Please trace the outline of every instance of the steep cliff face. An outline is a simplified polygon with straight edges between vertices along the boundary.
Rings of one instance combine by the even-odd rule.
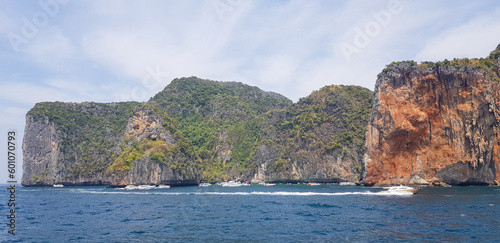
[[[500,164],[499,110],[500,104],[497,59],[489,58],[485,59],[464,59],[435,63],[425,63],[417,65],[413,62],[405,62],[389,65],[379,76],[376,83],[374,104],[366,138],[367,150],[365,156],[366,177],[364,181],[368,184],[414,184],[445,183],[453,185],[491,184],[500,178]]]
[[[35,185],[54,184],[59,178],[57,178],[57,162],[60,158],[59,148],[61,140],[57,134],[55,125],[47,119],[49,118],[41,119],[35,121],[32,116],[28,116],[25,131],[25,141],[23,145],[24,158],[22,184],[25,185]]]
[[[23,147],[23,170],[22,185],[51,185],[58,183],[73,184],[77,185],[106,184],[107,180],[103,173],[110,164],[113,154],[119,152],[119,145],[130,112],[137,104],[133,102],[104,104],[92,103],[75,103],[48,102],[36,104],[28,113],[26,117],[26,124]]]
[[[145,105],[141,105],[135,109],[126,127],[124,139],[120,145],[121,150],[114,162],[106,171],[112,185],[121,186],[132,184],[157,184],[182,185],[197,184],[201,179],[201,172],[199,168],[199,161],[191,146],[174,127],[171,120],[165,114],[151,106]]]
[[[24,159],[22,184],[25,186],[62,184],[69,185],[96,185],[109,184],[113,185],[142,184],[194,184],[201,180],[201,172],[198,168],[197,159],[190,145],[175,128],[172,123],[166,115],[150,106],[140,105],[134,102],[105,104],[93,103],[39,103],[28,113],[23,146]]]
[[[327,86],[322,89],[313,93],[285,110],[270,113],[265,119],[262,127],[263,139],[263,144],[257,148],[256,157],[259,167],[254,179],[270,181],[305,181],[320,182],[361,181],[363,166],[364,138],[372,104],[373,93],[369,89],[353,86]]]

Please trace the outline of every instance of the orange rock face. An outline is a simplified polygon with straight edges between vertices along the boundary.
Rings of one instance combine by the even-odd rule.
[[[373,185],[402,184],[428,184],[442,182],[452,185],[491,184],[500,180],[500,138],[499,134],[500,116],[499,83],[491,80],[483,69],[468,67],[437,66],[432,68],[419,67],[407,62],[390,66],[380,74],[376,84],[373,112],[369,122],[366,140],[365,169],[365,183]]]

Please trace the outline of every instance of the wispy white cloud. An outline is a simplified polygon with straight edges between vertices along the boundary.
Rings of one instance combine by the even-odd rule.
[[[170,72],[173,77],[196,75],[217,77],[212,73],[222,73],[221,70],[227,70],[227,67],[232,65],[230,60],[217,59],[223,49],[234,27],[234,23],[238,21],[238,17],[244,15],[245,10],[249,9],[249,4],[240,7],[241,10],[234,9],[235,13],[226,13],[223,21],[218,18],[217,13],[210,4],[206,4],[201,8],[196,4],[176,4],[166,9],[166,13],[154,11],[150,8],[139,8],[137,15],[141,17],[128,24],[126,28],[115,26],[111,28],[103,28],[94,22],[88,24],[95,24],[95,28],[86,33],[82,34],[82,50],[87,57],[108,67],[110,71],[139,80],[145,75],[145,67],[159,65]],[[113,17],[124,20],[135,17],[127,14],[136,6],[118,7],[122,12],[113,11]],[[179,15],[176,9],[186,9],[186,13]],[[169,13],[173,13],[177,18],[172,17]],[[191,11],[193,15],[185,14]]]
[[[81,101],[82,97],[80,97],[73,92],[68,92],[68,90],[61,90],[57,88],[46,85],[42,83],[37,84],[24,82],[2,82],[2,88],[0,91],[0,97],[3,102],[16,103],[23,106],[28,107],[33,106],[35,103],[47,101]]]
[[[461,58],[466,57],[470,58],[485,57],[500,43],[500,22],[498,22],[498,16],[500,16],[500,8],[498,8],[493,16],[481,16],[461,25],[446,30],[441,33],[426,40],[425,45],[416,56],[415,59],[420,61],[424,61],[428,60],[433,61],[437,61],[445,59]]]
[[[47,79],[45,80],[41,80],[37,83],[27,82],[0,81],[0,85],[3,89],[0,89],[0,103],[13,104],[16,106],[24,107],[29,109],[35,104],[39,102],[53,101],[74,102],[94,101],[99,102],[112,102],[110,95],[117,87],[106,83],[98,84],[90,83],[85,81],[64,79]]]
[[[20,51],[28,58],[35,62],[40,66],[44,68],[48,68],[57,72],[61,72],[70,67],[71,64],[74,64],[74,60],[80,58],[76,56],[73,44],[69,38],[64,34],[60,28],[54,27],[41,30],[39,34],[26,45],[27,46]]]

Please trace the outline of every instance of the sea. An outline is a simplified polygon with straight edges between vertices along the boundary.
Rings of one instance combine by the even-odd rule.
[[[381,189],[361,186],[337,186],[277,185],[271,188],[258,185],[236,187],[223,187],[214,185],[209,187],[174,187],[166,189],[130,190],[106,187],[26,187],[16,186],[15,197],[15,236],[8,233],[11,214],[8,202],[11,195],[6,184],[1,187],[0,200],[1,242],[500,242],[500,187],[434,187],[424,188],[414,195],[390,195],[378,193]]]

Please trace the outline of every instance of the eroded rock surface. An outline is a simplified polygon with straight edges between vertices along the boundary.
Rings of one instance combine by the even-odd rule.
[[[498,69],[493,68],[489,70],[479,67],[452,65],[417,65],[411,61],[388,66],[379,76],[376,83],[374,105],[368,128],[366,140],[367,151],[365,155],[366,183],[382,185],[391,184],[426,184],[443,182],[450,185],[491,184],[500,178],[499,96],[499,82],[494,78],[498,76]]]

